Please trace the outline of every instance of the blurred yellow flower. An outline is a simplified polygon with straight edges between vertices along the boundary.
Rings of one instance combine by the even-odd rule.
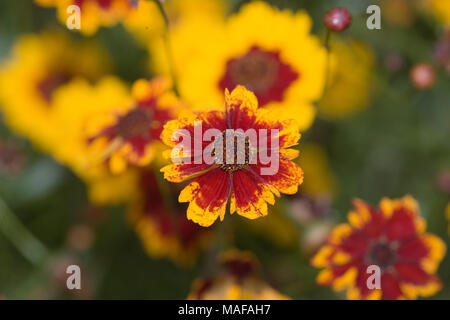
[[[99,112],[90,118],[87,127],[87,133],[93,154],[98,156],[92,161],[108,161],[111,172],[119,173],[125,170],[128,164],[139,166],[148,165],[155,157],[157,149],[156,145],[160,144],[160,135],[166,122],[175,118],[182,106],[171,90],[171,80],[162,77],[148,81],[141,79],[135,82],[132,89],[132,100],[124,102],[122,105],[116,104],[115,108],[103,113]]]
[[[309,128],[316,112],[312,103],[320,97],[324,85],[325,67],[325,52],[318,39],[310,34],[312,22],[307,13],[302,11],[294,13],[288,10],[280,11],[263,2],[253,2],[243,6],[239,12],[231,17],[224,23],[199,16],[197,19],[188,21],[170,33],[170,41],[176,73],[178,77],[181,94],[189,102],[197,107],[206,108],[222,103],[222,93],[225,88],[232,90],[238,84],[244,85],[257,96],[260,106],[275,110],[284,118],[295,118],[303,130]],[[162,44],[154,49],[155,65],[160,66],[159,71],[167,70],[167,59],[164,60],[164,48]]]
[[[67,12],[69,6],[76,5],[80,7],[80,32],[86,35],[93,35],[101,26],[109,27],[113,26],[122,21],[132,12],[138,9],[132,5],[132,1],[126,0],[35,0],[36,3],[42,6],[49,7],[53,6],[57,8],[57,14],[61,23],[65,24],[72,13]],[[138,5],[147,1],[141,1],[137,0]]]
[[[108,68],[108,59],[100,49],[91,43],[73,41],[61,33],[47,32],[39,35],[27,35],[19,38],[15,44],[10,58],[2,63],[0,67],[0,93],[1,107],[6,123],[16,132],[26,137],[41,149],[48,150],[59,140],[56,127],[58,126],[54,118],[52,105],[55,94],[63,87],[79,76],[95,82]]]
[[[192,222],[186,219],[184,210],[180,207],[171,207],[167,202],[167,197],[176,197],[168,188],[163,190],[158,186],[156,174],[149,170],[142,170],[139,176],[139,196],[131,204],[128,211],[128,219],[133,226],[136,232],[140,238],[145,249],[150,256],[156,258],[166,257],[177,263],[184,265],[189,265],[193,263],[201,251],[213,243],[212,232],[210,229],[203,228]]]
[[[319,115],[328,119],[338,119],[346,117],[366,107],[369,101],[370,95],[370,88],[372,84],[371,77],[374,65],[374,57],[372,51],[363,43],[348,39],[345,40],[334,37],[330,44],[330,49],[334,59],[332,64],[325,94],[318,106]]]
[[[307,143],[302,146],[300,156],[295,161],[304,169],[305,175],[305,179],[301,189],[301,194],[305,193],[312,196],[323,196],[331,198],[335,194],[336,188],[336,178],[333,173],[328,162],[328,158],[325,150],[319,144],[313,143]]]
[[[446,0],[428,0],[430,3],[430,9],[440,22],[446,26],[450,26],[450,1]]]
[[[224,253],[220,259],[221,269],[221,273],[212,278],[197,279],[193,283],[188,298],[190,300],[288,300],[290,298],[278,292],[271,287],[258,276],[259,264],[255,257],[251,253],[237,250],[231,250]]]
[[[223,0],[168,0],[163,3],[171,29],[177,28],[187,20],[194,21],[200,19],[210,19],[213,21],[223,21],[228,8],[227,3]],[[162,36],[165,31],[164,21],[162,16],[154,1],[140,1],[138,8],[132,11],[124,21],[124,25],[142,44],[149,45],[162,40],[157,38]]]

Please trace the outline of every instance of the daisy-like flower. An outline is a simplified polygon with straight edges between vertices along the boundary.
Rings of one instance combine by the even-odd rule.
[[[141,240],[144,247],[149,255],[156,258],[165,257],[183,265],[190,264],[194,262],[199,253],[211,243],[211,230],[203,228],[192,222],[186,219],[185,214],[183,209],[177,207],[173,208],[169,207],[164,197],[173,197],[172,190],[168,190],[168,194],[164,195],[159,187],[154,172],[144,169],[140,175],[140,185],[138,198],[131,205],[129,211],[129,220],[134,227]]]
[[[259,263],[252,253],[235,250],[226,251],[220,258],[220,270],[217,275],[211,278],[197,279],[193,282],[191,290],[188,297],[189,300],[288,300],[288,297],[278,292],[261,279],[258,274],[259,268]]]
[[[39,35],[27,35],[20,38],[13,47],[11,57],[7,60],[2,62],[0,69],[0,107],[6,122],[13,130],[26,137],[43,150],[48,150],[59,138],[56,132],[58,125],[54,118],[54,110],[52,105],[55,94],[63,87],[78,77],[82,77],[92,82],[97,81],[103,73],[108,70],[108,59],[99,48],[90,43],[73,41],[61,33],[47,32]]]
[[[347,299],[415,299],[419,296],[429,296],[435,294],[443,286],[435,274],[440,262],[445,254],[446,247],[443,241],[434,235],[425,232],[426,223],[419,215],[418,203],[410,195],[399,199],[392,200],[387,198],[382,199],[377,209],[360,200],[354,200],[355,210],[350,212],[348,216],[349,224],[342,224],[337,226],[330,235],[327,242],[312,259],[312,265],[319,268],[325,268],[319,274],[317,280],[320,285],[331,285],[336,292],[347,288]],[[373,281],[369,278],[374,272],[368,270],[368,266],[376,266],[380,268],[380,288],[373,287]]]
[[[102,26],[111,27],[122,21],[129,16],[132,12],[137,10],[140,2],[144,2],[146,1],[134,0],[35,0],[36,3],[42,6],[49,7],[56,7],[58,17],[62,24],[66,24],[67,21],[73,13],[68,13],[67,11],[70,6],[75,5],[80,8],[80,29],[79,31],[86,35],[92,35]]]
[[[223,89],[231,90],[237,85],[243,85],[255,93],[261,107],[277,110],[280,116],[295,118],[301,129],[307,129],[313,121],[315,110],[312,103],[321,96],[325,78],[325,64],[326,53],[319,40],[310,34],[311,18],[304,12],[293,13],[287,10],[280,11],[263,2],[256,1],[243,6],[239,12],[231,17],[223,24],[210,19],[199,19],[186,21],[182,27],[172,30],[170,37],[174,63],[179,82],[180,91],[187,101],[197,106],[214,106],[221,102]],[[154,55],[156,65],[162,66],[167,64],[159,58],[164,51],[162,44]]]
[[[181,105],[177,98],[170,89],[172,84],[168,78],[156,78],[151,81],[147,81],[142,79],[135,82],[132,89],[133,100],[105,113],[100,114],[92,119],[87,128],[93,154],[97,154],[99,160],[105,160],[109,162],[110,168],[113,173],[119,173],[126,169],[127,164],[142,166],[149,164],[156,154],[158,141],[164,125],[167,121],[175,118]]]
[[[374,64],[374,57],[372,51],[363,43],[348,39],[341,39],[334,37],[330,44],[330,49],[334,59],[324,96],[321,100],[318,106],[319,115],[328,119],[341,119],[347,117],[356,112],[365,108],[369,103],[371,83]],[[348,88],[353,88],[353,90],[348,90]]]
[[[161,136],[164,143],[172,148],[172,160],[179,149],[180,134],[188,133],[191,138],[189,142],[192,152],[183,149],[180,157],[175,159],[178,163],[171,164],[161,169],[166,179],[173,182],[180,182],[195,178],[179,195],[179,202],[190,202],[187,213],[189,219],[203,226],[211,226],[219,216],[223,220],[228,200],[231,196],[230,211],[250,219],[254,219],[267,215],[267,203],[274,204],[274,194],[278,196],[282,193],[294,194],[303,180],[303,170],[290,160],[298,155],[298,151],[288,148],[296,144],[300,137],[297,124],[292,120],[278,121],[265,110],[259,109],[256,96],[242,86],[238,86],[230,93],[225,89],[225,112],[215,111],[181,114],[178,120],[169,121],[165,126]],[[211,150],[211,141],[200,142],[208,131],[217,133]],[[197,158],[196,153],[205,154],[209,150],[214,157],[212,163],[205,157]],[[250,129],[259,132],[258,136],[251,139],[244,134]],[[230,143],[228,134],[230,130],[236,134],[237,142]],[[274,162],[262,160],[265,152]],[[271,166],[277,163],[277,167]],[[200,139],[197,134],[201,133]]]

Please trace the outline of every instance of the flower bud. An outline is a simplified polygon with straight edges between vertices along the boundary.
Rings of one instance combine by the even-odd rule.
[[[346,29],[350,26],[352,19],[352,17],[349,11],[345,8],[341,7],[337,7],[330,10],[325,14],[324,19],[324,23],[325,25],[330,31],[335,32],[340,32]]]
[[[431,88],[435,84],[436,78],[436,74],[434,68],[430,64],[426,63],[421,63],[414,65],[410,72],[410,79],[414,87],[419,90],[426,90]]]

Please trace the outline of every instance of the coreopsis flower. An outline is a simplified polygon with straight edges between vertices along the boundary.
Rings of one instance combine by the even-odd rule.
[[[435,294],[443,286],[435,274],[440,262],[445,254],[446,247],[444,242],[436,236],[425,232],[426,224],[425,220],[420,217],[418,203],[410,196],[406,196],[400,199],[382,199],[377,209],[361,200],[354,200],[355,209],[348,214],[349,223],[339,224],[330,235],[327,242],[311,260],[313,266],[324,269],[319,274],[317,280],[319,284],[330,286],[337,291],[347,289],[347,299],[415,299],[419,296],[429,296]],[[373,287],[374,282],[368,283],[372,274],[368,269],[369,265],[380,267],[379,287]]]
[[[73,81],[62,88],[55,94],[52,106],[52,113],[55,121],[58,125],[54,131],[55,140],[49,149],[52,156],[60,162],[67,166],[87,184],[89,197],[93,203],[101,205],[127,202],[137,194],[139,176],[136,168],[131,168],[118,174],[112,174],[106,161],[98,161],[98,155],[92,152],[92,146],[89,142],[90,135],[87,127],[90,122],[97,119],[103,120],[105,114],[110,114],[120,106],[127,105],[132,99],[127,85],[117,78],[109,76],[103,78],[94,85],[85,80],[80,78]]]
[[[93,82],[99,79],[102,74],[108,70],[108,59],[101,49],[90,43],[71,40],[61,33],[48,32],[37,35],[27,35],[19,38],[13,47],[11,57],[2,62],[0,69],[0,107],[7,125],[16,132],[26,137],[43,150],[47,150],[59,140],[57,129],[59,125],[54,118],[54,110],[52,105],[55,94],[63,87],[76,78],[81,77]]]
[[[230,211],[250,219],[255,219],[267,215],[268,210],[267,203],[274,204],[274,194],[278,197],[280,193],[294,194],[303,180],[303,170],[290,160],[298,155],[298,151],[288,148],[296,144],[300,137],[297,124],[292,120],[279,121],[263,109],[258,109],[258,102],[254,94],[242,86],[238,86],[230,93],[225,89],[225,111],[212,111],[197,113],[183,113],[177,120],[169,121],[165,126],[161,136],[164,143],[173,148],[171,155],[175,163],[161,169],[166,179],[173,182],[181,182],[194,178],[196,179],[184,188],[179,197],[179,202],[190,202],[187,213],[189,219],[203,226],[211,226],[219,216],[223,221],[229,197],[230,199]],[[189,134],[188,146],[180,148],[178,142]],[[212,145],[206,136],[214,132],[215,136]],[[255,132],[255,136],[250,138],[247,134],[250,130]],[[196,156],[209,153],[212,158]],[[263,160],[265,154],[274,160]],[[230,139],[229,131],[236,134]]]
[[[426,0],[432,13],[433,13],[440,23],[441,23],[445,26],[450,26],[450,2],[445,0]]]
[[[186,219],[183,208],[172,208],[167,204],[167,199],[174,196],[172,190],[168,190],[168,194],[164,194],[159,187],[154,172],[147,170],[143,170],[140,175],[139,186],[139,195],[135,201],[133,201],[129,209],[129,220],[138,234],[145,249],[150,256],[157,258],[166,257],[176,262],[184,265],[193,263],[200,252],[208,246],[211,242],[212,235],[211,230],[203,228],[192,222]]]
[[[374,65],[374,55],[368,46],[358,41],[347,39],[341,39],[334,37],[330,42],[330,51],[334,58],[324,95],[318,106],[319,115],[328,119],[341,119],[349,116],[356,112],[365,108],[368,104],[370,96],[372,83],[372,76]]]
[[[93,35],[101,26],[111,27],[127,18],[132,12],[137,10],[140,2],[144,2],[146,1],[134,0],[34,0],[38,4],[47,7],[56,7],[59,20],[65,25],[68,20],[74,12],[68,11],[69,6],[77,5],[80,9],[80,27],[79,31],[86,35]]]
[[[171,81],[167,78],[157,78],[150,81],[141,79],[135,82],[132,89],[133,100],[126,103],[93,118],[87,129],[93,154],[97,154],[99,159],[108,161],[112,173],[119,173],[125,170],[128,164],[139,166],[144,166],[149,164],[156,154],[160,135],[164,125],[167,121],[175,118],[181,104],[171,90]]]
[[[237,85],[243,85],[255,93],[261,107],[278,111],[280,117],[295,118],[301,129],[307,129],[312,123],[315,113],[313,102],[321,96],[325,78],[326,52],[316,37],[310,34],[311,20],[307,13],[302,11],[293,13],[288,10],[280,11],[261,1],[256,1],[242,6],[239,12],[232,16],[224,23],[199,18],[187,21],[180,27],[170,32],[170,44],[173,51],[173,59],[181,93],[193,105],[206,108],[221,104],[223,89],[231,90]],[[164,51],[162,44],[153,56],[156,59],[154,65],[167,65],[167,59],[158,59]]]
[[[192,285],[191,291],[188,296],[188,300],[286,300],[290,298],[278,292],[261,279],[258,274],[259,268],[259,263],[251,253],[237,250],[231,250],[224,253],[220,258],[221,269],[217,275],[213,277],[196,279]]]

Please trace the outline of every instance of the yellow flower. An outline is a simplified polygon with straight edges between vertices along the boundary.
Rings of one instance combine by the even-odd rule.
[[[81,14],[80,17],[80,32],[86,35],[92,35],[102,26],[111,27],[122,21],[132,12],[138,9],[134,8],[129,0],[34,0],[38,4],[47,7],[54,6],[56,7],[59,20],[65,25],[72,13],[67,12],[68,7],[72,5],[79,5]],[[138,4],[146,1],[138,1]]]
[[[0,70],[0,98],[2,111],[6,122],[13,130],[29,139],[41,149],[48,150],[58,139],[56,131],[57,124],[53,118],[53,109],[52,104],[54,96],[61,87],[78,77],[83,77],[91,81],[97,80],[108,68],[107,58],[99,48],[89,43],[80,43],[69,39],[61,33],[46,32],[40,35],[27,35],[20,38],[15,44],[10,58],[2,63]]]
[[[125,105],[132,99],[128,87],[115,77],[105,77],[94,86],[83,79],[77,79],[59,90],[55,95],[53,105],[53,115],[58,126],[54,132],[55,140],[50,149],[50,153],[61,162],[69,167],[83,180],[87,183],[90,199],[96,204],[114,204],[130,200],[136,196],[138,183],[138,173],[133,168],[113,176],[105,162],[95,162],[95,155],[90,150],[86,126],[90,120],[95,119],[99,115],[110,112],[119,106]]]
[[[128,217],[136,232],[140,238],[145,249],[150,256],[156,258],[166,257],[177,263],[184,265],[190,265],[195,261],[200,252],[213,243],[212,238],[212,233],[210,229],[202,228],[194,223],[186,219],[184,211],[181,208],[175,209],[167,205],[166,197],[176,197],[168,190],[163,190],[158,186],[156,174],[150,170],[141,170],[139,177],[139,196],[131,204],[128,211]]]
[[[330,44],[330,49],[333,56],[333,62],[325,94],[318,107],[319,113],[322,117],[330,119],[337,119],[346,117],[366,107],[369,101],[370,93],[370,88],[372,84],[371,77],[374,65],[374,59],[373,54],[368,47],[360,42],[352,40],[345,40],[334,38]]]
[[[428,0],[430,3],[430,9],[440,22],[446,26],[450,26],[450,2],[447,0]]]
[[[195,106],[206,107],[219,105],[222,101],[222,94],[225,87],[231,90],[240,83],[255,93],[261,106],[266,108],[276,110],[283,118],[295,118],[302,129],[308,128],[314,119],[315,111],[312,103],[319,98],[323,90],[325,71],[325,50],[321,47],[318,39],[310,34],[312,21],[305,11],[294,13],[287,10],[280,11],[262,2],[253,2],[242,7],[240,11],[223,23],[200,18],[185,22],[183,26],[172,31],[170,37],[174,63],[182,96]],[[164,48],[161,44],[154,55],[155,64],[164,67],[168,62],[161,58]]]
[[[222,273],[211,278],[197,279],[193,282],[191,290],[188,296],[188,300],[288,300],[288,297],[278,292],[261,279],[258,275],[259,267],[259,263],[251,253],[237,250],[231,250],[224,253],[220,258]]]
[[[132,89],[133,98],[129,101],[124,101],[121,105],[117,102],[115,108],[103,113],[99,112],[90,119],[87,129],[88,138],[93,154],[97,154],[99,162],[105,160],[109,163],[110,170],[114,173],[119,173],[125,170],[128,164],[139,166],[148,165],[156,155],[157,147],[160,143],[159,137],[166,122],[175,118],[182,106],[174,94],[170,91],[171,83],[169,79],[160,77],[149,81],[141,79],[135,82]]]
[[[163,5],[167,15],[171,29],[177,28],[187,20],[193,21],[206,18],[216,22],[224,19],[227,9],[227,3],[222,0],[166,0]],[[141,43],[151,45],[155,42],[163,40],[154,37],[161,37],[165,30],[164,20],[154,1],[140,1],[138,10],[133,10],[124,21],[124,25],[128,30],[134,34]]]
[[[320,145],[313,143],[306,143],[301,147],[302,152],[296,161],[303,169],[305,173],[305,180],[302,186],[302,192],[312,196],[323,196],[330,197],[335,194],[336,179],[329,165],[327,155],[324,149]]]

